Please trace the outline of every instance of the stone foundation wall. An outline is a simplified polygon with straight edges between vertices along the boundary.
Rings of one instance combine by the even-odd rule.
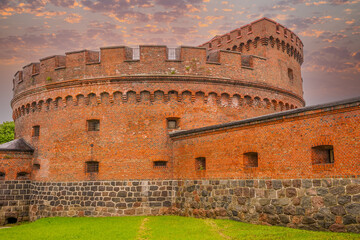
[[[0,183],[0,223],[4,224],[7,218],[14,217],[19,221],[34,220],[44,217],[63,216],[114,216],[137,215],[158,215],[169,214],[207,218],[226,218],[249,223],[284,226],[310,230],[360,232],[360,178],[330,179],[307,179],[273,180],[256,179],[240,180],[152,180],[59,182],[4,181]]]
[[[179,181],[179,187],[175,201],[180,215],[197,217],[220,218],[228,218],[240,221],[258,224],[275,225],[311,230],[360,232],[360,179],[297,179],[295,180],[197,180]]]
[[[99,181],[77,182],[32,182],[31,189],[32,198],[30,204],[30,218],[32,221],[43,217],[66,216],[72,217],[75,216],[112,216],[135,215],[152,215],[163,214],[171,206],[174,193],[172,185],[174,181],[160,180],[158,181],[146,180],[135,181]]]
[[[16,181],[0,181],[0,225],[7,224],[10,217],[19,221],[29,221],[29,207],[30,191],[30,187],[31,181],[21,180]]]

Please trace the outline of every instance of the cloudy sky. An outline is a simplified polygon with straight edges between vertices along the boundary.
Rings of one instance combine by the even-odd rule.
[[[27,0],[23,1],[11,0],[0,0],[0,122],[11,120],[10,101],[12,97],[12,76],[25,65],[31,62],[37,62],[41,58],[56,54],[63,54],[68,51],[85,49],[96,50],[103,46],[123,45],[132,46],[144,44],[163,44],[173,47],[180,45],[198,45],[205,42],[217,34],[222,34],[263,17],[271,18],[294,31],[304,42],[304,61],[302,68],[306,104],[311,105],[360,96],[360,0],[228,0],[224,1],[210,0],[90,0]]]

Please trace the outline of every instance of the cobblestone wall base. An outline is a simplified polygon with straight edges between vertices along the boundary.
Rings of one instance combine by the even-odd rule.
[[[6,223],[8,218],[15,218],[19,221],[33,221],[42,217],[65,216],[117,216],[140,215],[163,215],[168,214],[206,218],[221,218],[259,224],[283,226],[302,229],[313,230],[360,233],[360,179],[355,178],[351,179],[306,179],[272,180],[255,179],[241,180],[145,180],[111,181],[59,182],[5,181],[0,181],[0,224]]]

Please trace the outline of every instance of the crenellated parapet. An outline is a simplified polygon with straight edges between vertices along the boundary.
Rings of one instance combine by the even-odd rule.
[[[241,54],[237,52],[225,51],[218,51],[215,58],[211,62],[206,60],[207,52],[205,48],[189,47],[181,47],[173,49],[169,49],[165,46],[141,46],[137,49],[120,46],[118,47],[109,47],[101,48],[99,52],[86,50],[71,52],[67,52],[65,56],[56,55],[40,59],[40,63],[32,63],[25,66],[22,71],[18,71],[15,75],[14,80],[14,96],[26,90],[41,86],[45,86],[56,82],[67,81],[77,79],[88,79],[92,78],[137,75],[191,75],[217,77],[229,79],[241,79],[242,74],[241,61]]]
[[[200,45],[200,47],[205,47],[210,50],[223,49],[242,52],[244,54],[254,54],[263,56],[263,52],[260,50],[255,50],[262,46],[268,46],[281,52],[296,60],[301,65],[303,62],[303,43],[297,35],[289,29],[278,23],[268,18],[263,18],[241,27],[240,27],[222,35],[216,36],[206,43]]]

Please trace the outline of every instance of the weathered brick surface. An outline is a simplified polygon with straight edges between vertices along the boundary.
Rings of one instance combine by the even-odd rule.
[[[22,152],[4,151],[0,151],[0,172],[5,174],[5,179],[0,179],[1,180],[13,180],[17,179],[17,175],[20,171],[21,172],[29,173],[28,177],[30,178],[31,177],[32,167],[33,156],[31,152]]]
[[[181,179],[195,179],[204,178],[208,179],[221,178],[271,178],[275,179],[298,178],[322,178],[344,176],[349,177],[360,176],[360,163],[359,158],[360,152],[359,143],[360,129],[358,125],[360,118],[359,101],[350,106],[342,105],[330,108],[323,108],[319,110],[310,110],[301,114],[290,114],[286,116],[259,121],[254,121],[229,127],[225,124],[216,126],[209,130],[187,131],[170,135],[173,140],[173,153],[174,175]],[[314,159],[314,147],[321,145],[333,145],[334,163],[317,164]],[[258,167],[247,167],[244,152],[258,152]],[[195,159],[199,157],[206,157],[206,170],[196,170]],[[345,190],[350,193],[355,193],[359,191],[358,187],[350,186]],[[317,186],[329,187],[326,182],[318,180]],[[345,191],[344,189],[332,189],[332,191]]]

